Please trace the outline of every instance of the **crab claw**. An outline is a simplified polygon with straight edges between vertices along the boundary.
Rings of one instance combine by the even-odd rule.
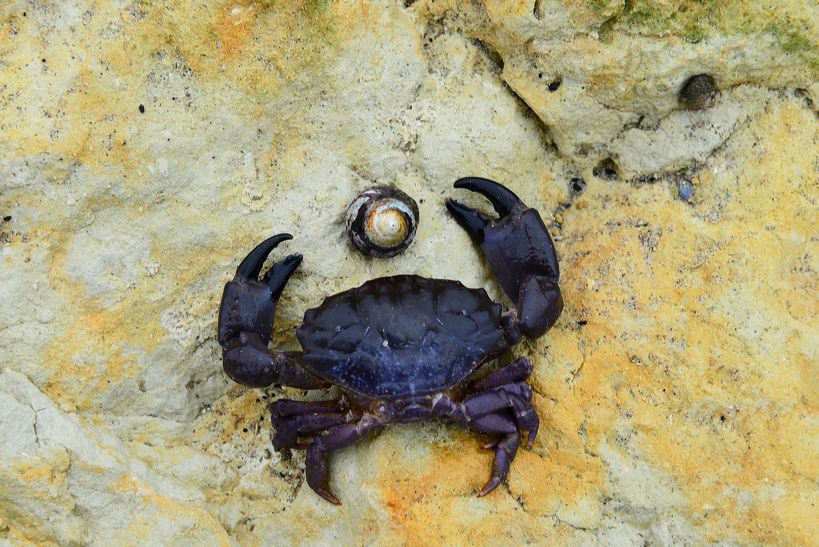
[[[313,388],[322,387],[322,383],[297,365],[298,354],[272,351],[266,346],[270,342],[276,304],[286,283],[301,261],[301,255],[292,255],[278,262],[259,281],[259,275],[266,259],[273,249],[283,241],[292,239],[291,234],[278,234],[257,245],[238,266],[235,277],[225,285],[219,310],[218,329],[218,340],[223,349],[223,366],[226,373],[236,382],[255,387],[264,387],[276,381],[295,387]]]
[[[293,238],[292,234],[283,233],[271,237],[258,244],[242,261],[238,267],[236,273],[236,277],[247,280],[258,280],[259,274],[264,263],[270,253],[274,249],[282,242]]]
[[[293,254],[276,263],[267,271],[263,277],[263,281],[269,288],[271,292],[271,297],[273,301],[277,301],[290,277],[298,267],[302,261],[303,256],[300,254]]]
[[[519,340],[520,334],[533,338],[541,336],[555,323],[563,308],[563,303],[558,284],[559,270],[557,254],[552,240],[538,212],[526,206],[512,191],[493,181],[477,177],[468,177],[457,180],[453,186],[479,193],[489,199],[500,218],[492,220],[475,210],[451,199],[447,201],[447,208],[456,220],[480,247],[505,291],[516,304],[511,316],[513,320],[506,326],[508,333],[507,338],[513,342]]]
[[[483,214],[453,199],[450,198],[446,200],[446,207],[458,223],[470,236],[475,241],[479,244],[483,242],[485,229],[490,225],[490,220]]]
[[[488,179],[477,177],[466,177],[457,180],[454,184],[454,188],[461,188],[482,194],[489,199],[498,215],[502,218],[509,214],[512,210],[518,206],[525,206],[518,197],[512,191],[501,185]]]

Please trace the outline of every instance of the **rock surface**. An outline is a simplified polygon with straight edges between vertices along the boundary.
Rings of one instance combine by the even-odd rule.
[[[819,475],[817,349],[819,345],[816,211],[819,194],[817,7],[809,1],[780,2],[775,11],[741,2],[647,1],[327,2],[83,2],[10,3],[0,6],[0,296],[5,305],[0,330],[0,544],[184,544],[601,543],[608,544],[743,543],[809,544],[815,541]],[[533,383],[542,429],[532,450],[520,450],[506,485],[485,498],[474,497],[492,463],[475,436],[438,422],[398,426],[333,456],[331,486],[345,503],[339,508],[322,501],[303,484],[303,454],[277,454],[270,445],[267,401],[303,393],[275,387],[259,391],[234,385],[222,374],[214,321],[221,291],[244,252],[265,236],[286,230],[297,236],[282,252],[303,252],[306,258],[283,295],[274,330],[277,346],[295,349],[294,328],[323,297],[377,276],[404,273],[459,279],[508,305],[487,266],[442,206],[454,180],[471,173],[507,183],[547,220],[560,252],[566,310],[553,330],[516,350],[536,361]],[[375,184],[396,184],[417,200],[422,214],[415,242],[405,253],[389,260],[366,260],[351,248],[344,233],[344,211],[358,191]],[[711,109],[682,110],[676,96],[687,77],[711,73],[721,91]]]

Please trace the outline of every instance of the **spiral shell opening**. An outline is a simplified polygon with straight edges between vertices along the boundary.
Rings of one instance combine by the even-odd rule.
[[[400,253],[409,246],[414,238],[419,217],[417,204],[410,196],[394,187],[378,186],[366,190],[357,196],[348,208],[346,220],[348,234],[354,246],[366,255],[381,258],[393,256]]]

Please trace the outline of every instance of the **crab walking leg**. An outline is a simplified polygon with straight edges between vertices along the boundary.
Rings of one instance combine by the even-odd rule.
[[[520,443],[520,435],[518,426],[513,418],[507,412],[486,414],[470,421],[455,420],[465,425],[470,429],[480,433],[497,436],[492,442],[484,447],[489,448],[495,448],[495,456],[492,475],[487,483],[483,486],[478,495],[479,497],[484,496],[492,491],[507,477],[511,464],[515,457]]]
[[[511,411],[519,430],[528,432],[527,441],[527,446],[531,446],[535,439],[539,428],[539,419],[533,406],[530,401],[531,397],[531,390],[527,384],[521,383],[511,384],[471,396],[464,401],[463,405],[466,417],[473,420],[487,414],[491,414],[506,410]]]
[[[352,417],[347,413],[337,413],[333,414],[310,414],[300,415],[273,421],[276,432],[272,439],[272,443],[275,449],[279,450],[292,448],[303,449],[308,447],[310,443],[298,443],[299,437],[313,436],[313,434],[324,431],[336,426],[349,423]]]
[[[495,459],[491,478],[481,490],[478,496],[483,496],[494,490],[507,475],[520,443],[520,431],[529,429],[529,443],[534,440],[539,424],[535,411],[522,392],[520,385],[527,386],[521,383],[502,387],[497,390],[472,396],[462,403],[457,403],[445,395],[433,401],[432,408],[433,415],[452,420],[476,432],[497,436],[486,448],[495,448]],[[507,394],[508,399],[493,396],[506,387],[513,395]],[[517,415],[520,410],[527,411],[522,419]]]
[[[495,457],[493,465],[493,472],[489,481],[483,486],[478,495],[480,497],[487,495],[495,489],[507,476],[512,462],[515,457],[518,448],[520,444],[520,434],[516,431],[504,437],[504,438],[497,443],[495,450]]]
[[[316,493],[328,501],[337,505],[341,504],[340,500],[329,490],[328,481],[328,468],[327,453],[354,444],[370,433],[384,428],[384,424],[377,422],[371,415],[366,415],[356,423],[340,425],[328,430],[324,435],[315,438],[307,449],[306,462],[306,476],[308,484]]]
[[[539,427],[539,419],[531,401],[531,388],[523,382],[510,384],[468,397],[461,403],[456,403],[446,396],[439,397],[432,402],[432,415],[453,420],[469,428],[482,433],[489,433],[481,428],[481,418],[488,415],[495,415],[507,411],[512,415],[517,429],[528,432],[527,445],[531,446],[536,437]]]
[[[453,186],[480,193],[490,200],[500,218],[494,221],[473,209],[451,199],[447,200],[447,208],[456,220],[479,246],[508,296],[516,303],[506,327],[508,344],[519,342],[520,334],[532,338],[540,337],[555,323],[564,307],[559,287],[559,266],[554,244],[538,212],[528,207],[512,192],[503,186],[490,180],[476,177],[470,177],[457,180]]]
[[[478,495],[480,497],[485,496],[496,488],[507,476],[520,444],[520,434],[514,421],[505,414],[490,414],[477,419],[470,426],[473,430],[488,434],[501,434],[485,448],[495,448],[495,458],[493,464],[493,472],[488,482],[483,486]]]
[[[297,438],[327,429],[333,426],[351,422],[352,414],[344,408],[340,400],[312,401],[301,401],[281,399],[270,404],[271,420],[275,433],[272,438],[272,442],[276,450],[280,450],[292,448],[301,449],[307,448],[309,444],[299,443]]]
[[[226,373],[235,381],[253,387],[265,387],[275,382],[298,388],[311,389],[327,387],[325,383],[314,377],[298,366],[299,353],[271,351],[267,346],[270,341],[276,304],[287,281],[302,261],[301,255],[292,255],[276,263],[259,279],[260,272],[268,255],[280,242],[293,238],[288,234],[279,234],[264,241],[251,251],[238,267],[234,278],[225,285],[219,311],[218,330],[218,340],[223,349],[223,366]]]
[[[523,357],[515,361],[471,383],[471,391],[485,391],[512,383],[524,381],[529,378],[533,370],[533,365],[531,361]]]
[[[340,400],[310,401],[301,401],[285,399],[279,399],[268,406],[274,418],[285,418],[299,415],[315,413],[330,413],[340,411],[344,409]]]

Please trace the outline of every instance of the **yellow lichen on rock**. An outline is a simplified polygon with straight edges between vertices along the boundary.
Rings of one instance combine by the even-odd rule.
[[[0,7],[0,381],[0,543],[388,544],[458,543],[611,544],[746,543],[811,544],[816,513],[819,290],[817,241],[816,8],[800,0],[784,2],[775,10],[742,2],[594,1],[384,2],[175,0],[167,2],[11,4]],[[468,174],[497,178],[542,212],[559,249],[565,311],[549,334],[514,349],[536,362],[531,384],[542,427],[532,449],[520,448],[506,483],[486,498],[475,496],[490,474],[492,455],[481,438],[454,425],[423,423],[397,426],[331,456],[331,486],[345,504],[332,507],[304,483],[304,454],[272,450],[268,403],[280,397],[323,399],[332,396],[275,386],[262,390],[238,387],[223,375],[215,332],[220,293],[242,256],[262,238],[285,231],[297,236],[275,252],[305,254],[278,305],[272,338],[278,347],[298,349],[294,333],[305,311],[325,297],[379,276],[407,273],[459,280],[510,306],[484,259],[442,207],[455,179]],[[357,193],[375,184],[396,184],[418,201],[421,211],[416,239],[405,252],[388,260],[370,261],[353,252],[344,235],[344,210]],[[677,99],[684,81],[698,72],[713,75],[719,91],[711,108],[688,110]],[[475,196],[458,196],[476,207],[487,205]]]

